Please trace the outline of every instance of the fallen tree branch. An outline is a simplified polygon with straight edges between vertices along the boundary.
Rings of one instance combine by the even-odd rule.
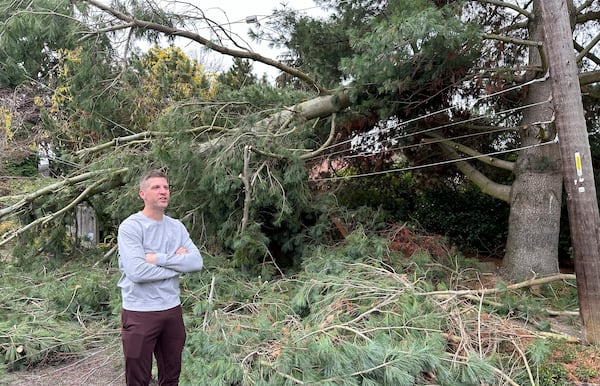
[[[417,296],[432,296],[444,298],[457,296],[480,295],[486,295],[506,292],[512,290],[550,283],[555,281],[564,280],[575,280],[576,278],[575,274],[561,274],[563,273],[536,279],[536,278],[517,283],[501,288],[487,288],[475,290],[460,290],[438,291],[425,292],[421,293],[416,293]]]
[[[149,130],[127,136],[117,137],[109,141],[96,146],[79,150],[75,152],[75,155],[81,158],[87,155],[101,151],[105,149],[118,146],[123,144],[134,143],[139,143],[140,140],[149,141],[156,137],[168,137],[177,134],[181,134],[181,132],[161,131],[154,131]],[[227,129],[221,127],[209,126],[202,126],[186,130],[183,132],[192,134],[199,131],[214,130],[218,130],[223,131]]]
[[[300,159],[305,160],[309,159],[318,155],[324,150],[333,142],[335,134],[336,125],[335,124],[336,115],[335,111],[332,115],[331,119],[331,123],[330,132],[328,137],[326,141],[317,149],[309,153],[300,156]]]
[[[193,32],[153,22],[137,19],[100,2],[93,0],[84,0],[88,3],[124,22],[132,25],[138,28],[152,30],[161,32],[168,36],[177,37],[177,36],[186,38],[196,42],[211,50],[218,52],[224,55],[240,58],[253,60],[274,67],[299,79],[318,90],[320,95],[325,95],[331,92],[324,88],[308,75],[297,69],[286,65],[278,61],[263,56],[255,52],[244,50],[234,50],[218,44]]]
[[[84,173],[73,177],[66,178],[58,182],[46,186],[31,193],[27,194],[20,200],[14,204],[0,210],[0,219],[20,209],[29,204],[39,197],[55,192],[57,190],[66,186],[74,185],[80,182],[85,181],[100,175],[105,175],[109,174],[113,176],[115,175],[124,173],[130,169],[127,168],[123,168],[119,169],[106,169]]]
[[[251,187],[249,177],[250,146],[246,145],[244,148],[244,161],[243,172],[239,176],[243,183],[244,187],[245,196],[244,200],[243,215],[239,233],[240,235],[244,233],[249,221],[249,213],[251,201]]]
[[[37,219],[26,225],[26,226],[16,230],[4,238],[0,243],[0,247],[4,245],[19,235],[34,227],[38,225],[43,225],[67,212],[72,209],[83,200],[98,186],[109,180],[105,178],[95,182],[89,186],[77,197],[66,206],[62,208],[56,212]]]

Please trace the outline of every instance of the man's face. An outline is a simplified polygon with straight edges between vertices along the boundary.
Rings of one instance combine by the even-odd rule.
[[[151,177],[142,184],[139,194],[147,208],[157,210],[164,210],[168,204],[170,196],[170,191],[168,181],[162,177]]]

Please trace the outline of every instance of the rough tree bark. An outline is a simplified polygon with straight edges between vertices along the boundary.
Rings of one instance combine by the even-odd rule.
[[[600,344],[600,219],[589,143],[578,76],[578,72],[567,6],[567,2],[559,0],[544,0],[541,4],[542,15],[545,21],[545,44],[549,62],[556,121],[559,132],[560,150],[563,161],[564,180],[575,261],[578,295],[584,342],[594,344]]]
[[[510,200],[509,228],[502,268],[503,276],[508,279],[518,280],[558,273],[558,244],[559,238],[562,192],[562,172],[558,144],[553,143],[540,146],[526,148],[520,152],[514,169],[515,179],[512,185]],[[532,83],[528,88],[526,97],[523,104],[529,107],[524,110],[522,123],[525,127],[520,134],[523,147],[530,146],[552,139],[554,133],[546,129],[553,118],[551,98],[551,85],[549,80]],[[543,21],[539,6],[539,0],[534,5],[534,16],[530,22],[530,40],[543,40]],[[530,47],[529,63],[531,69],[542,68],[542,60],[538,47]],[[534,72],[529,77],[540,76]]]

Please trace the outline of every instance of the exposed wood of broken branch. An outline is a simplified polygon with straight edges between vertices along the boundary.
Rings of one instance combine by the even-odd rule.
[[[341,90],[340,92],[330,95],[321,96],[308,100],[287,108],[260,121],[255,124],[255,130],[266,130],[273,127],[280,127],[283,122],[287,122],[292,117],[305,121],[313,119],[326,117],[342,110],[351,104],[348,90]]]

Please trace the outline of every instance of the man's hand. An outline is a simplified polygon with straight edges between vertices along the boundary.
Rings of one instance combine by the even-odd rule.
[[[157,254],[155,253],[146,253],[145,255],[146,263],[156,265],[157,258]],[[183,247],[179,247],[176,251],[175,253],[178,254],[186,254],[188,253],[187,249]]]
[[[146,252],[145,257],[147,263],[155,265],[157,260],[157,256],[156,253],[147,253]]]

